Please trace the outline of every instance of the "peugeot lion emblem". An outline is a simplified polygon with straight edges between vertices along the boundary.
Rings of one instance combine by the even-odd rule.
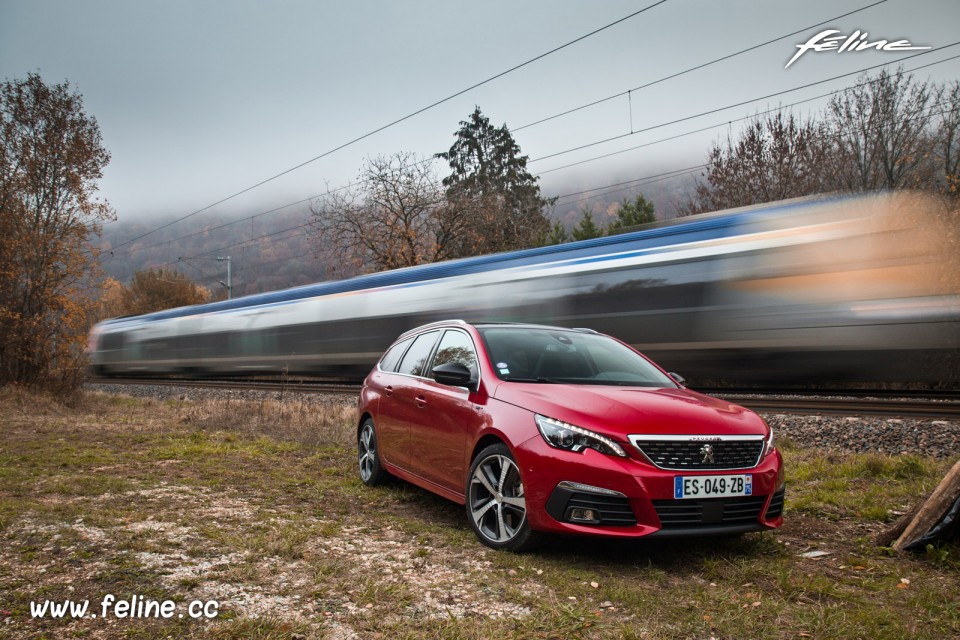
[[[700,453],[703,457],[701,464],[715,464],[713,446],[709,444],[705,444],[700,448]]]

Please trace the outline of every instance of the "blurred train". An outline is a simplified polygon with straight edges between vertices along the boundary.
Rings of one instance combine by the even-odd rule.
[[[397,335],[426,322],[453,317],[471,320],[517,321],[593,329],[616,336],[694,384],[770,385],[845,382],[917,382],[960,389],[960,258],[957,251],[957,225],[930,200],[914,193],[796,200],[683,218],[615,236],[413,267],[103,322],[92,328],[90,343],[92,368],[100,375],[161,374],[294,374],[360,380]]]

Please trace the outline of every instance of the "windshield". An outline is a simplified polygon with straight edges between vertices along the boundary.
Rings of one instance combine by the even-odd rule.
[[[617,341],[602,335],[544,328],[500,327],[477,328],[484,342],[496,374],[501,380],[522,382],[612,385],[676,388],[677,384],[646,359]]]

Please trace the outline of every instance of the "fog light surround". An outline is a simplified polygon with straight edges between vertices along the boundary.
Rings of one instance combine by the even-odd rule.
[[[578,508],[570,508],[567,513],[567,519],[572,522],[583,524],[600,524],[599,514],[594,509],[588,508]]]

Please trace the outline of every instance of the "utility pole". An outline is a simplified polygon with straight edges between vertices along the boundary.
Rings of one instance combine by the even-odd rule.
[[[183,262],[209,278],[214,279],[218,283],[227,289],[227,299],[232,299],[231,256],[194,256],[192,257],[182,257],[178,258],[178,262]],[[192,264],[190,260],[199,260],[202,259],[214,259],[218,262],[226,261],[227,265],[227,281],[220,280],[218,276],[207,272]]]
[[[221,257],[219,256],[215,259],[219,262],[223,262],[225,260],[227,264],[227,280],[226,285],[228,296],[228,300],[232,299],[232,291],[231,268],[231,257],[229,256]]]

